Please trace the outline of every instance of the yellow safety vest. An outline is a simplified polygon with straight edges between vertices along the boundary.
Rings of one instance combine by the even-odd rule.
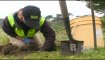
[[[32,37],[38,32],[35,32],[35,29],[31,28],[29,29],[27,35],[25,35],[23,29],[18,27],[15,27],[15,33],[19,36],[24,38],[28,37]],[[13,15],[12,14],[8,16],[8,19],[11,26],[12,28],[15,24],[15,23]],[[45,20],[45,18],[41,17],[40,22],[40,28],[42,26]]]

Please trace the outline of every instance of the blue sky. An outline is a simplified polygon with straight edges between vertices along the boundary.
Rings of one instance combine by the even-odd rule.
[[[56,14],[61,14],[59,3],[58,1],[0,1],[0,18],[3,18],[9,14],[14,12],[23,7],[29,5],[33,5],[39,7],[41,10],[42,17],[43,15],[44,17],[48,15],[51,15],[56,16]],[[76,16],[91,15],[91,10],[85,6],[87,4],[85,2],[75,1],[66,1],[68,10],[68,12],[73,14],[74,15],[70,17],[73,18],[77,17]],[[98,16],[103,16],[96,13],[95,15]]]

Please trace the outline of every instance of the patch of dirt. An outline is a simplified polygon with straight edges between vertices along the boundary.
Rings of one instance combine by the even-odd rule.
[[[0,46],[0,54],[6,55],[10,55],[8,54],[13,55],[17,55],[15,56],[20,55],[25,55],[30,53],[34,51],[38,51],[40,49],[35,45],[37,44],[32,43],[31,44],[27,44],[24,48],[19,48],[16,46],[12,46],[12,44],[9,44]]]
[[[19,58],[19,59],[23,59],[24,57],[25,56],[34,52],[38,52],[39,50],[39,49],[36,44],[32,43],[27,45],[23,48],[21,48],[21,49],[16,46],[12,46],[12,44],[9,44],[0,46],[0,55],[2,55],[7,56],[5,55],[9,56],[7,55],[13,55]],[[46,58],[49,57],[47,53],[45,56]]]

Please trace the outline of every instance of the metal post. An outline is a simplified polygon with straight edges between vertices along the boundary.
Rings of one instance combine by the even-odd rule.
[[[94,42],[94,47],[96,51],[97,47],[97,42],[96,39],[97,41],[96,36],[96,26],[95,22],[94,9],[93,2],[94,1],[90,0],[90,4],[92,16],[93,26],[93,30]]]

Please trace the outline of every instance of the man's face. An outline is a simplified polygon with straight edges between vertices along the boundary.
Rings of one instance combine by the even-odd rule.
[[[18,11],[18,16],[19,20],[29,27],[33,28],[38,29],[40,28],[39,23],[39,21],[41,20],[37,19],[34,21],[35,20],[31,21],[32,20],[28,21],[29,20],[25,21],[25,19],[22,13],[23,13],[22,10],[22,9]],[[39,18],[36,16],[34,17],[33,15],[32,18]],[[31,23],[31,24],[30,25],[30,23]],[[33,27],[33,25],[34,25],[34,26]]]
[[[20,20],[20,21],[24,22],[24,18],[22,14],[22,10],[19,10],[18,13],[18,17]]]

